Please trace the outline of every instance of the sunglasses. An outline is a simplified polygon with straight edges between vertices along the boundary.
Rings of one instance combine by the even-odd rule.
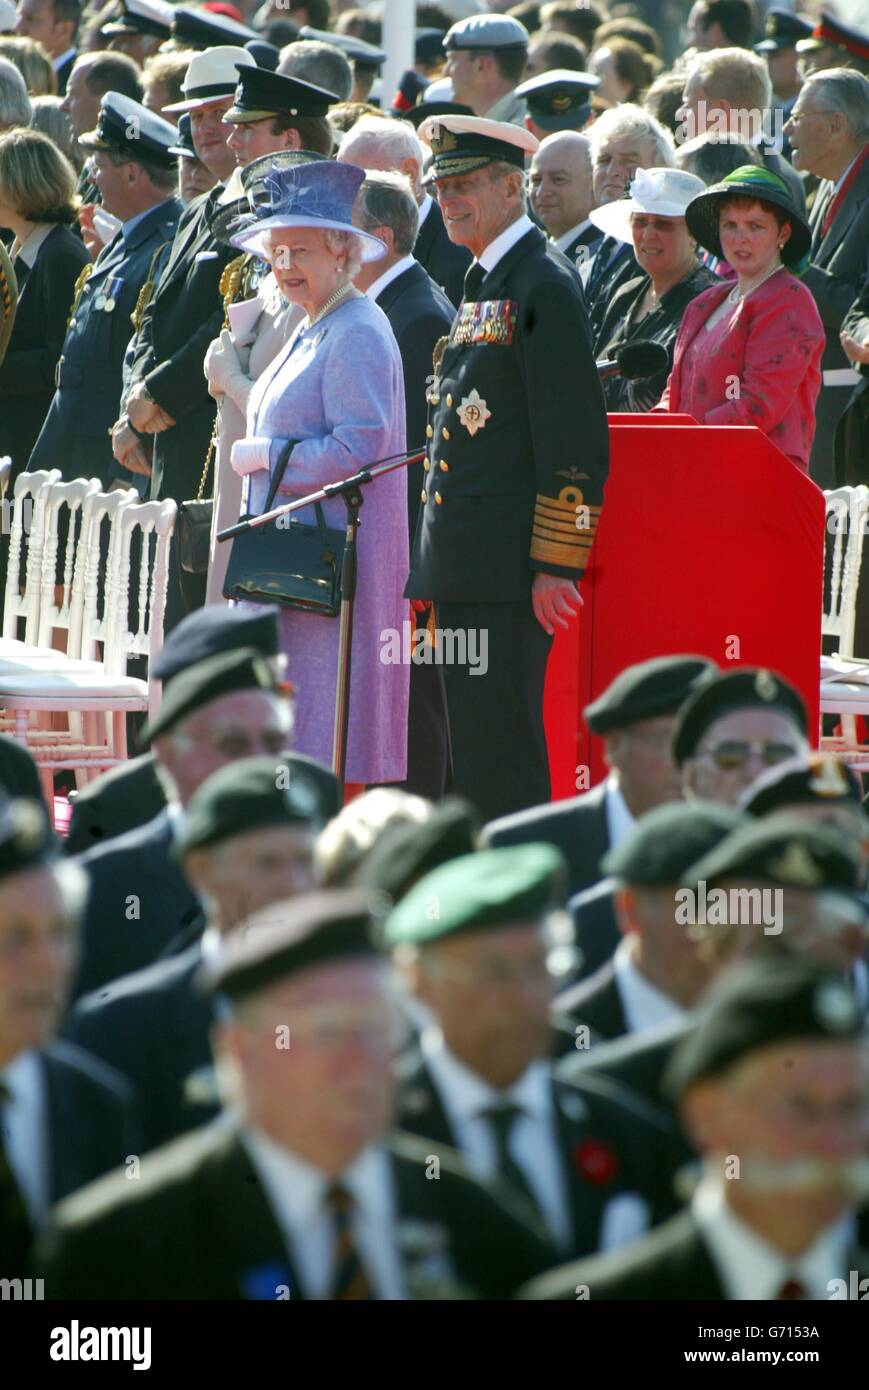
[[[698,757],[709,757],[720,770],[734,770],[744,767],[755,753],[767,766],[772,766],[793,757],[797,756],[799,750],[793,746],[782,742],[752,742],[745,740],[725,740],[718,744],[698,752]]]

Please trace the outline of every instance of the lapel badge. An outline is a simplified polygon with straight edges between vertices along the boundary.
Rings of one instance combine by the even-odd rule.
[[[457,410],[457,414],[461,423],[473,438],[477,431],[485,427],[486,422],[492,417],[485,400],[481,398],[475,387],[462,401]]]

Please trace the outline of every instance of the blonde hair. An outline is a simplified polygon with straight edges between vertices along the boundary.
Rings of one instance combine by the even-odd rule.
[[[0,38],[0,55],[13,63],[21,73],[30,96],[56,95],[57,91],[57,79],[53,66],[40,45],[28,37],[3,34]]]
[[[77,215],[79,202],[75,195],[76,174],[72,165],[47,135],[29,128],[16,128],[0,134],[0,199],[15,210],[19,216],[36,223],[72,223]]]

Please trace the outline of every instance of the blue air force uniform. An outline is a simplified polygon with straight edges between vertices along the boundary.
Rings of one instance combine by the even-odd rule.
[[[183,207],[177,197],[171,196],[127,223],[102,250],[77,296],[56,373],[56,390],[29,462],[30,469],[59,467],[65,479],[97,475],[107,485],[115,465],[108,431],[118,417],[124,356],[134,328],[130,320],[159,248],[172,240]],[[97,129],[81,138],[85,147],[122,152],[134,161],[139,153],[171,170],[176,160],[169,152],[178,134],[170,124],[126,96],[110,92],[103,96]]]
[[[487,668],[458,660],[443,661],[456,791],[472,800],[487,820],[549,799],[550,787],[542,715],[545,668],[551,641],[533,614],[530,591],[536,573],[579,579],[586,568],[602,503],[608,467],[608,440],[604,401],[592,357],[585,305],[577,276],[527,216],[503,234],[504,252],[488,272],[476,261],[466,277],[466,294],[443,350],[429,391],[428,452],[422,502],[406,596],[434,601],[437,629],[475,632],[477,644],[487,642]],[[521,164],[523,132],[514,129],[503,143],[473,129],[494,123],[447,116],[432,138],[434,179],[445,178],[500,160]]]

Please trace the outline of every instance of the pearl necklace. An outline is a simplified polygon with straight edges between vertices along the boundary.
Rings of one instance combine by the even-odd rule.
[[[732,304],[736,304],[741,300],[746,298],[781,269],[783,268],[783,264],[780,260],[761,280],[744,294],[740,294],[738,284],[731,290],[727,297],[728,302]]]
[[[352,283],[348,282],[333,293],[316,313],[309,320],[308,326],[311,327],[318,322],[349,292],[355,288]]]

